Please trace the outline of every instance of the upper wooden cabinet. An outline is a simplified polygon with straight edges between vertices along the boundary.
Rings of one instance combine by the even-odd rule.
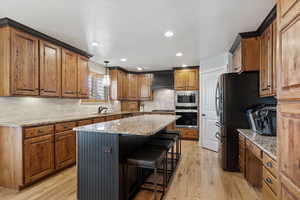
[[[50,96],[57,97],[61,96],[61,48],[57,46],[50,43],[44,41],[40,41],[40,95],[43,96]]]
[[[138,76],[139,75],[130,73],[128,74],[127,75],[128,85],[127,89],[128,87],[127,94],[127,99],[132,100],[137,100],[138,98],[139,93],[138,80]]]
[[[7,18],[2,18],[0,21],[1,26],[0,29],[0,96],[29,96],[64,97],[73,98],[77,97],[86,98],[88,93],[87,83],[88,75],[88,59],[91,55],[39,32]]]
[[[62,52],[62,96],[65,97],[77,97],[77,68],[78,62],[77,55],[74,53],[70,51],[63,49]]]
[[[278,19],[278,50],[277,54],[278,58],[277,60],[278,70],[277,68],[278,76],[278,99],[283,100],[300,100],[300,44],[299,40],[300,30],[300,1],[292,0],[279,0],[278,3],[278,13],[280,13]]]
[[[257,71],[259,70],[260,62],[260,58],[259,60],[260,54],[260,41],[258,37],[250,37],[248,38],[244,37],[244,38],[240,35],[239,35],[233,45],[230,51],[232,54],[232,71],[240,73],[246,71]]]
[[[35,96],[39,95],[39,71],[38,66],[39,68],[38,59],[38,39],[30,35],[14,29],[11,29],[11,69],[10,67],[11,73],[11,95],[31,95]]]
[[[77,87],[78,91],[77,92],[78,97],[83,98],[88,98],[88,91],[89,93],[88,82],[89,72],[88,59],[84,57],[80,56],[78,56],[78,63],[77,74],[78,78]]]
[[[113,100],[121,100],[126,99],[127,83],[127,77],[126,72],[116,69],[112,69],[109,73],[110,73],[110,78],[111,82],[110,87],[110,98]]]
[[[199,70],[195,68],[191,69],[176,69],[174,74],[175,88],[177,90],[198,90],[199,86]]]
[[[152,100],[152,86],[153,74],[139,74],[138,77],[139,96],[139,99],[142,100]]]

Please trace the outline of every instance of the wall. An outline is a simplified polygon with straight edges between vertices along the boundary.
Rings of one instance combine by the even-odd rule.
[[[226,52],[222,53],[213,57],[208,58],[200,61],[200,65],[201,69],[200,72],[205,72],[205,71],[224,66],[227,66],[229,70],[230,69],[231,61],[231,54],[229,52]]]
[[[50,98],[26,97],[0,97],[0,122],[11,122],[21,120],[21,121],[48,118],[55,118],[65,116],[74,115],[78,115],[96,113],[99,105],[103,105],[108,106],[108,103],[86,103],[82,104],[79,99],[72,99]],[[91,71],[104,74],[105,72],[103,65],[91,62],[89,65]],[[117,100],[116,102],[111,102],[113,111],[120,111],[120,104]]]
[[[175,110],[175,101],[174,103],[175,97],[175,91],[170,89],[157,89],[159,90],[154,90],[153,99],[153,101],[146,101],[142,102],[144,105],[144,111],[161,110]]]

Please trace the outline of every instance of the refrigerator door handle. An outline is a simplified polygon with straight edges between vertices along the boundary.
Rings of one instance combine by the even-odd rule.
[[[220,128],[223,128],[222,124],[220,122],[216,122],[215,125]]]
[[[220,107],[219,109],[220,104],[219,106],[220,102],[219,85],[220,87],[219,81],[216,86],[215,93],[215,105],[216,113],[219,118],[220,114],[220,109],[219,111]]]

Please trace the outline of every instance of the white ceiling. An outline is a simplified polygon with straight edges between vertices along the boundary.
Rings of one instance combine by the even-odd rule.
[[[65,42],[94,54],[94,61],[101,63],[105,60],[110,60],[112,65],[116,65],[131,69],[138,67],[143,67],[147,70],[158,70],[181,66],[182,64],[193,65],[199,65],[200,59],[207,58],[228,50],[239,32],[255,31],[271,9],[275,4],[275,0],[2,0],[0,10],[0,17],[8,17]],[[167,39],[163,35],[166,30],[172,30],[175,34],[173,38]],[[90,45],[95,41],[104,45],[95,47]],[[176,52],[184,52],[182,57],[175,57]],[[120,62],[120,58],[127,58],[127,63]]]

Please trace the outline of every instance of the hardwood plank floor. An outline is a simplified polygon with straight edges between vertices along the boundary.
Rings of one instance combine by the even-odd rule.
[[[216,153],[200,148],[197,142],[189,141],[183,141],[183,154],[181,162],[167,194],[166,195],[165,200],[260,200],[260,193],[256,191],[245,181],[240,173],[223,172],[219,167]],[[76,168],[72,167],[61,172],[19,192],[14,191],[2,188],[0,188],[0,200],[76,200]],[[141,191],[134,200],[150,200],[152,196],[152,193],[147,191]]]

